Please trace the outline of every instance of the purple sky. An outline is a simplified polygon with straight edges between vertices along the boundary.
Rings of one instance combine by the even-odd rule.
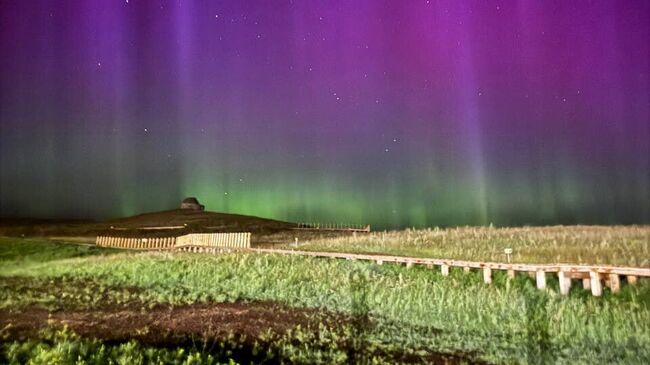
[[[0,214],[9,215],[108,217],[173,207],[186,195],[196,196],[210,209],[302,221],[369,223],[384,227],[466,224],[650,223],[650,88],[649,75],[650,1],[148,1],[5,1],[0,4]]]

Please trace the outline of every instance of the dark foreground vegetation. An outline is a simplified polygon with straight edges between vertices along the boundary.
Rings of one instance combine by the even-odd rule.
[[[552,280],[548,291],[537,291],[532,280],[524,275],[510,281],[498,274],[492,286],[483,285],[480,274],[452,270],[449,278],[427,268],[322,259],[245,253],[220,255],[124,252],[36,239],[0,238],[0,363],[70,364],[83,363],[183,363],[187,364],[246,363],[447,363],[650,363],[650,283],[642,280],[634,287],[625,286],[620,294],[594,298],[576,286],[567,298],[557,295]]]

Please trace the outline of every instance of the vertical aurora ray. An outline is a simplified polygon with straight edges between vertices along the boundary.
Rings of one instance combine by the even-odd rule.
[[[108,217],[175,207],[184,196],[197,196],[209,209],[299,221],[370,223],[378,227],[474,224],[650,223],[650,88],[649,73],[650,3],[605,1],[595,3],[516,1],[501,2],[437,1],[273,2],[182,1],[156,2],[134,0],[127,2],[3,2],[0,6],[0,215]]]

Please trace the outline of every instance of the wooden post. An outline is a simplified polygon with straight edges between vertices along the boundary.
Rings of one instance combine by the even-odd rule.
[[[441,265],[441,270],[442,276],[448,276],[449,274],[449,267],[450,266],[442,264],[444,265]]]
[[[588,290],[590,290],[591,286],[591,282],[590,278],[584,278],[582,279],[583,289]]]
[[[410,261],[406,263],[406,267],[408,268],[411,268],[413,266],[413,262]]]
[[[515,277],[515,271],[511,269],[507,270],[507,278],[510,279],[514,279]]]
[[[483,270],[483,278],[485,283],[487,284],[491,284],[492,280],[491,273],[491,268],[487,267],[484,267]]]
[[[562,295],[566,295],[569,293],[571,285],[571,279],[570,275],[563,271],[559,271],[558,274],[558,278],[559,282],[560,292]]]
[[[591,291],[593,296],[601,296],[602,294],[602,287],[599,273],[595,271],[591,271],[590,274],[590,281]]]
[[[470,267],[466,266],[464,268],[463,266],[463,270],[465,273],[469,273],[470,271]]]
[[[383,264],[383,260],[376,260],[376,264],[378,265],[382,265]]]
[[[538,289],[544,289],[546,286],[546,280],[545,273],[543,270],[539,270],[537,271],[536,272],[536,284]]]
[[[609,276],[609,286],[613,294],[614,293],[618,293],[620,290],[620,278],[618,274],[610,273]]]
[[[628,275],[626,278],[628,284],[631,285],[636,285],[637,281],[637,276],[633,275]]]

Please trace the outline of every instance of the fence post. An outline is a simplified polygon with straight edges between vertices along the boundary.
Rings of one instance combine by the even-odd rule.
[[[515,271],[511,269],[507,270],[507,278],[510,279],[514,279],[515,277]]]
[[[562,295],[566,295],[569,293],[571,285],[571,277],[565,272],[560,270],[558,273],[558,278],[559,282],[560,292]]]
[[[491,273],[491,268],[489,267],[484,267],[483,270],[483,278],[485,283],[487,284],[491,284],[492,280]]]
[[[544,289],[546,286],[546,280],[545,273],[543,270],[540,270],[536,271],[536,280],[537,288],[540,289]]]
[[[636,285],[637,281],[637,276],[633,275],[628,275],[626,278],[628,284],[631,285]]]
[[[613,294],[614,293],[618,293],[620,290],[620,278],[618,274],[611,273],[608,275],[609,279],[609,286]]]
[[[599,273],[595,271],[590,271],[590,281],[591,291],[593,296],[601,296],[602,294],[602,287]]]
[[[442,265],[441,266],[441,270],[442,276],[448,276],[449,274],[449,266],[444,264]]]

